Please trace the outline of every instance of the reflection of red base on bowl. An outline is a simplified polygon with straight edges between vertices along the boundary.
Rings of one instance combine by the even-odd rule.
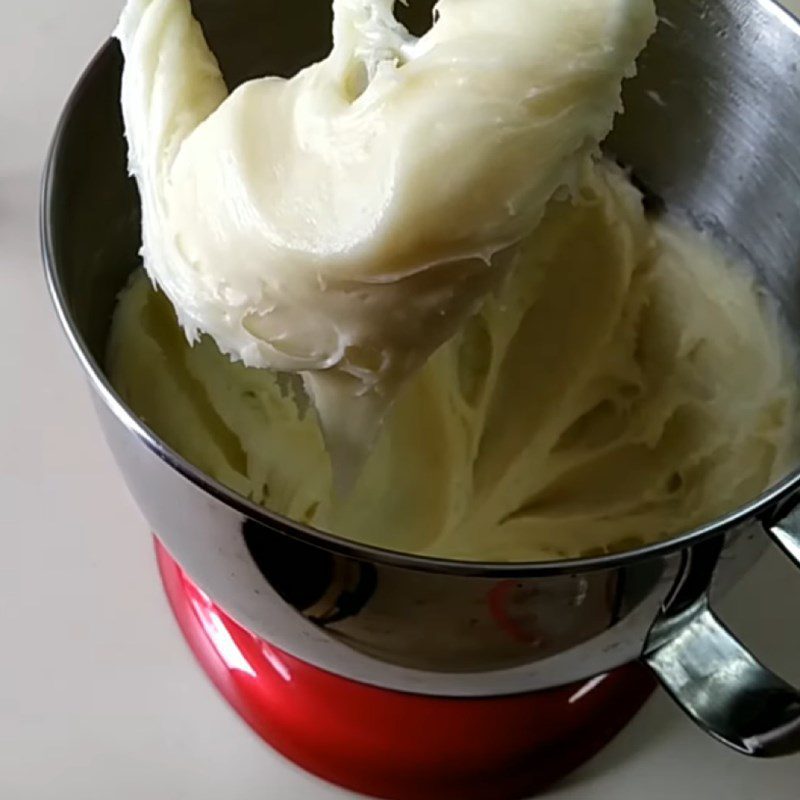
[[[600,678],[547,691],[509,697],[464,700],[426,697],[384,690],[348,680],[311,666],[277,649],[237,625],[198,588],[157,542],[157,559],[167,596],[183,633],[200,664],[230,704],[258,734],[276,750],[314,774],[352,790],[396,800],[506,800],[532,794],[578,767],[603,747],[633,717],[652,691],[654,681],[640,665],[629,665]]]

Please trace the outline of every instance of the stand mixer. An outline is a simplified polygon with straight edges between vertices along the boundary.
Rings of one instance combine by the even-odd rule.
[[[85,72],[62,116],[46,168],[42,213],[43,251],[57,312],[91,382],[100,422],[130,489],[157,536],[157,559],[170,603],[190,647],[224,696],[264,739],[307,769],[344,786],[388,798],[502,798],[529,795],[581,764],[624,726],[650,693],[653,671],[680,705],[713,735],[741,752],[770,757],[800,750],[800,694],[761,666],[712,613],[713,601],[743,575],[772,538],[800,562],[799,474],[794,474],[747,506],[703,528],[640,550],[581,560],[528,564],[479,564],[410,556],[359,545],[279,517],[220,486],[175,454],[119,401],[102,370],[105,343],[116,296],[137,264],[139,241],[138,197],[128,176],[118,101],[121,58],[115,43],[108,43]],[[641,58],[639,76],[625,86],[625,110],[606,146],[627,167],[654,198],[684,212],[746,254],[793,330],[800,331],[800,239],[800,86],[795,78],[800,52],[800,24],[772,2],[675,0],[659,3],[663,23]],[[288,74],[324,54],[329,46],[330,8],[326,0],[303,3],[197,0],[195,8],[231,86],[257,74]],[[406,9],[412,30],[430,18],[430,2]]]

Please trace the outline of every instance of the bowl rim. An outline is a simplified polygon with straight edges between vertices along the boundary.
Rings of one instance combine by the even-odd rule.
[[[716,519],[672,537],[639,548],[599,556],[541,561],[471,561],[408,553],[362,543],[294,521],[253,502],[205,474],[164,443],[153,430],[137,417],[116,392],[80,334],[67,300],[65,287],[57,263],[52,220],[55,197],[55,175],[65,137],[75,109],[89,84],[102,69],[113,68],[119,54],[117,41],[110,38],[94,56],[81,75],[62,110],[44,164],[39,205],[39,237],[47,287],[58,318],[72,349],[88,378],[93,390],[120,423],[150,451],[203,492],[262,526],[348,558],[421,572],[499,579],[541,577],[625,568],[640,562],[669,555],[754,521],[765,525],[774,524],[777,507],[800,487],[800,466],[749,502]],[[800,19],[773,0],[756,0],[757,4],[776,17],[800,37]]]

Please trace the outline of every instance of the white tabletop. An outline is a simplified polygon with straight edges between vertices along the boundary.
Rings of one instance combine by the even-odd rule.
[[[37,244],[37,193],[44,154],[58,111],[83,66],[113,26],[121,0],[0,0],[0,287],[0,471],[0,531],[3,549],[0,577],[0,798],[11,800],[220,800],[251,800],[262,797],[319,800],[353,797],[302,773],[262,744],[225,704],[198,669],[178,633],[159,588],[148,531],[116,471],[94,419],[87,388],[55,320],[44,286]],[[634,723],[600,756],[547,796],[556,798],[625,800],[691,798],[796,800],[800,792],[800,756],[761,764],[732,754],[697,731],[662,695],[657,695]],[[800,646],[797,618],[800,607],[800,579],[777,554],[770,554],[724,604],[725,618],[770,665],[800,684]]]

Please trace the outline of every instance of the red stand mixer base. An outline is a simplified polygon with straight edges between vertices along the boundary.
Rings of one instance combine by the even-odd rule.
[[[272,747],[313,774],[352,790],[392,800],[507,800],[529,796],[575,769],[600,750],[629,722],[651,693],[655,682],[640,665],[629,665],[589,681],[542,692],[499,698],[473,699],[435,698],[385,690],[354,682],[312,666],[277,649],[237,625],[199,589],[156,540],[157,559],[166,594],[186,640],[206,673],[241,717]]]

